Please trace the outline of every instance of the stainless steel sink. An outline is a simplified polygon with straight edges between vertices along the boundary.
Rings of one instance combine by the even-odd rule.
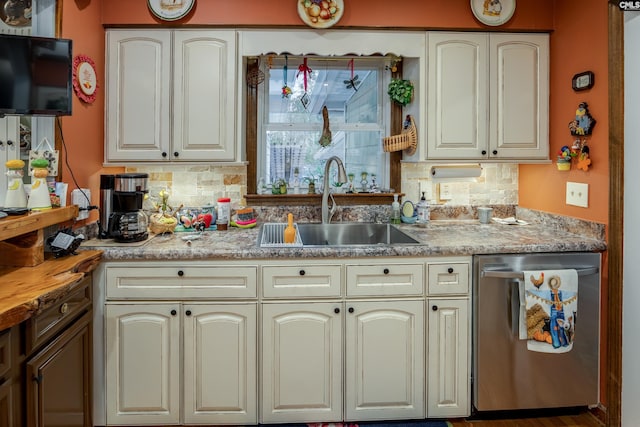
[[[418,244],[419,242],[392,225],[387,224],[365,223],[337,223],[329,224],[307,223],[298,223],[297,227],[304,247],[315,246],[327,246],[331,247],[346,246],[381,245]]]

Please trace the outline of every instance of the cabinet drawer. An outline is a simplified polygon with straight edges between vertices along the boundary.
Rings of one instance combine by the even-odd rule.
[[[106,272],[106,280],[107,284],[106,295],[108,299],[157,299],[222,298],[253,298],[257,296],[257,267],[253,266],[243,267],[235,266],[231,267],[217,266],[187,266],[161,267],[151,266],[149,267],[107,267]]]
[[[11,340],[12,329],[10,328],[0,333],[0,383],[2,383],[3,379],[7,377],[12,365],[12,361]]]
[[[272,297],[331,297],[340,296],[341,292],[340,280],[341,278],[341,267],[338,265],[304,265],[300,266],[266,266],[262,268],[263,286],[263,296],[267,298]]]
[[[25,342],[28,354],[45,343],[60,332],[83,312],[90,308],[92,301],[91,277],[89,276],[80,283],[79,287],[61,300],[44,310],[39,314],[26,321],[26,331]]]
[[[421,263],[409,264],[403,264],[395,262],[365,265],[346,265],[347,296],[377,296],[400,295],[422,295],[424,291],[424,265]]]
[[[470,281],[470,262],[458,261],[430,263],[427,264],[428,272],[428,291],[430,295],[468,294]]]

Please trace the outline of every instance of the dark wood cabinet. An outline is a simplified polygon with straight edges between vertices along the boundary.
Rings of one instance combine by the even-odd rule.
[[[10,427],[14,426],[13,419],[14,419],[13,412],[13,383],[11,379],[8,379],[1,383],[0,384],[0,427]]]
[[[91,313],[87,312],[26,362],[26,401],[27,427],[51,427],[55,426],[74,427],[91,426],[91,371],[90,354],[92,345],[91,340]]]

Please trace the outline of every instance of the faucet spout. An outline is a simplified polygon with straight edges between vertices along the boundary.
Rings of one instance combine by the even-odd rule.
[[[332,162],[335,162],[338,168],[338,172],[337,183],[346,183],[347,179],[346,172],[342,160],[336,156],[332,156],[327,161],[325,165],[323,184],[322,209],[322,223],[327,224],[331,222],[331,219],[337,208],[333,195],[330,193],[329,176],[330,168]],[[332,200],[332,206],[329,210],[328,202],[330,196]]]

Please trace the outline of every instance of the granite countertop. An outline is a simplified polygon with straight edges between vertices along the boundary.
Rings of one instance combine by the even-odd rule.
[[[284,248],[260,248],[257,244],[260,228],[242,229],[231,228],[226,231],[209,231],[189,242],[184,239],[189,233],[179,233],[154,236],[144,243],[116,244],[111,241],[89,240],[83,243],[83,247],[103,250],[102,260],[179,260],[234,259],[314,258],[393,256],[448,256],[505,253],[528,253],[541,252],[602,251],[607,249],[604,237],[604,228],[585,225],[551,223],[544,219],[526,225],[480,224],[477,220],[433,221],[426,225],[398,225],[401,230],[421,243],[415,245],[326,247]]]

